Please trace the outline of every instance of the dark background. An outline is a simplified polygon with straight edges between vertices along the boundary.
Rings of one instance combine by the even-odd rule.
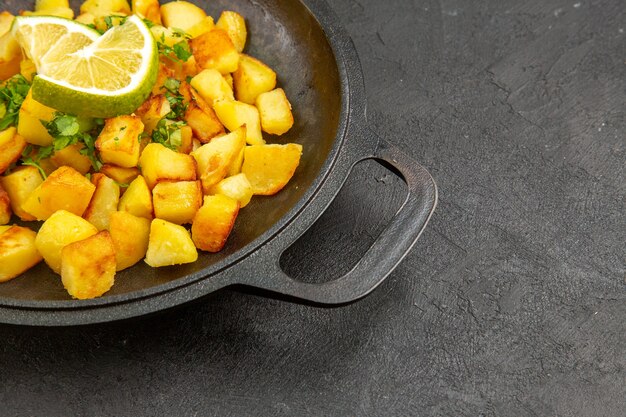
[[[0,416],[126,415],[231,416],[281,415],[368,416],[622,416],[626,409],[625,203],[626,199],[626,5],[623,0],[568,0],[412,1],[347,0],[329,2],[353,39],[363,64],[371,128],[427,166],[439,184],[440,204],[422,238],[386,282],[364,300],[335,309],[297,305],[238,290],[222,290],[200,303],[141,320],[80,328],[43,329],[0,326]],[[405,196],[402,182],[373,162],[360,165],[325,217],[283,259],[286,268],[303,280],[327,279],[349,268],[382,230]]]

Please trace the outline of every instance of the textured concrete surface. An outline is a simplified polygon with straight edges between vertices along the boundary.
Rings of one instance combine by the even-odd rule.
[[[367,298],[347,306],[329,309],[298,305],[263,297],[251,291],[224,290],[199,303],[147,319],[74,329],[38,329],[0,326],[0,416],[124,415],[237,416],[276,415],[389,416],[621,416],[626,411],[626,299],[625,293],[626,181],[626,8],[622,0],[564,0],[412,1],[338,0],[330,2],[355,42],[363,64],[372,128],[429,168],[440,188],[440,204],[423,237],[387,281]],[[403,197],[402,182],[372,162],[360,166],[328,213],[283,259],[284,268],[303,280],[328,280],[354,263],[394,214]]]

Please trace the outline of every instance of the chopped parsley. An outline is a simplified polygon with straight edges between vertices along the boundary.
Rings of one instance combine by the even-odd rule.
[[[181,127],[185,126],[184,121],[174,121],[164,118],[159,121],[152,134],[152,141],[163,145],[173,150],[175,150],[182,145],[182,136]]]
[[[8,79],[0,88],[0,131],[12,126],[17,126],[20,108],[30,88],[30,83],[23,76],[18,74]]]
[[[181,40],[175,43],[171,47],[166,42],[164,33],[162,33],[159,39],[157,39],[158,52],[164,57],[174,61],[187,62],[192,55],[193,55],[188,41],[189,37],[185,32],[176,29],[173,33],[173,37],[181,38]]]

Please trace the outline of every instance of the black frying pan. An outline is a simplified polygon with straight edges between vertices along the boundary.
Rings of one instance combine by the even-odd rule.
[[[257,197],[242,211],[224,250],[218,254],[202,254],[196,263],[182,266],[153,269],[142,263],[117,274],[113,289],[101,298],[90,300],[71,300],[62,286],[61,280],[42,263],[22,276],[0,286],[0,322],[28,325],[62,326],[111,321],[155,312],[197,299],[226,286],[241,284],[315,303],[338,304],[353,301],[369,293],[384,280],[412,247],[432,214],[437,200],[436,185],[427,171],[397,148],[375,136],[367,127],[364,89],[360,63],[351,40],[341,28],[329,6],[322,0],[212,0],[193,1],[217,19],[221,10],[235,10],[246,18],[249,34],[246,52],[266,62],[277,72],[280,86],[284,88],[293,105],[296,124],[286,136],[268,140],[275,143],[297,142],[305,146],[301,164],[288,187],[274,197]],[[376,159],[404,179],[409,190],[406,200],[392,221],[352,270],[345,275],[327,283],[313,284],[295,281],[285,274],[279,266],[280,255],[317,220],[334,198],[356,163],[369,158]],[[32,9],[35,0],[6,0],[1,7],[15,13],[22,9]],[[77,11],[80,1],[70,1]]]

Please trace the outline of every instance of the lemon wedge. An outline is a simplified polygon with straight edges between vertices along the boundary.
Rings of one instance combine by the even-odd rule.
[[[158,54],[156,42],[147,26],[136,16],[128,17],[123,24],[113,27],[103,35],[80,23],[62,18],[46,16],[17,17],[12,29],[25,54],[35,63],[37,74],[33,80],[32,89],[33,98],[43,104],[63,112],[81,116],[105,118],[131,113],[139,107],[148,96],[156,80],[158,69]]]

